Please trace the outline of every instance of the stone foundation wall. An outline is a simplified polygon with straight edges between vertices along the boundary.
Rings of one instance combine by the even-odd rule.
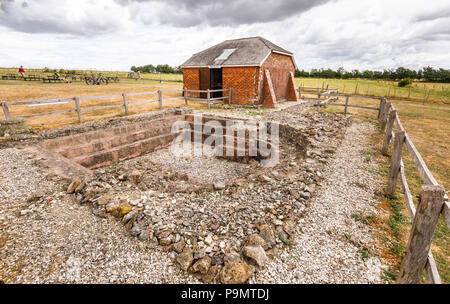
[[[18,134],[26,133],[30,131],[30,129],[26,124],[25,120],[20,118],[11,118],[13,119],[5,120],[1,119],[0,122],[0,137],[9,137]]]

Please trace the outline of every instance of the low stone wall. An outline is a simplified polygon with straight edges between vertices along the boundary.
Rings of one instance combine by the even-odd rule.
[[[14,135],[19,134],[26,133],[30,131],[30,129],[26,124],[25,120],[20,118],[11,118],[13,119],[3,120],[5,119],[0,119],[0,137],[10,137]]]

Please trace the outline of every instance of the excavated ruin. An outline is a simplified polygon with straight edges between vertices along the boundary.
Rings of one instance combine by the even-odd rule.
[[[35,141],[34,149],[45,156],[47,168],[53,166],[72,173],[63,175],[71,180],[67,191],[74,203],[92,205],[93,214],[102,217],[113,217],[121,221],[132,235],[151,247],[161,246],[179,267],[203,282],[212,283],[244,283],[282,248],[291,246],[295,241],[293,237],[299,228],[297,224],[307,211],[310,198],[314,195],[320,176],[320,172],[340,142],[348,120],[342,116],[310,113],[300,114],[296,111],[275,113],[259,117],[259,121],[266,121],[269,134],[274,122],[279,123],[279,149],[270,141],[257,141],[257,147],[265,146],[279,155],[279,162],[272,168],[261,166],[268,157],[261,151],[250,155],[249,131],[244,132],[244,147],[236,145],[243,135],[236,131],[221,134],[223,140],[221,150],[230,145],[234,148],[234,156],[189,156],[178,158],[170,154],[169,148],[176,137],[189,131],[191,140],[202,146],[211,134],[205,133],[198,134],[198,127],[203,128],[211,122],[221,126],[232,127],[249,120],[208,114],[197,116],[188,111],[170,110],[146,117],[116,119],[87,127],[72,128],[41,135],[45,140]],[[178,128],[174,133],[172,127],[176,121],[189,126],[188,131]]]

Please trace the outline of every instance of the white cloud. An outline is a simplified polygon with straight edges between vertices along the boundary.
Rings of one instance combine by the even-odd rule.
[[[417,68],[429,65],[436,67],[450,68],[450,16],[444,12],[450,11],[450,6],[446,0],[434,0],[432,6],[422,1],[401,0],[395,1],[382,0],[378,1],[336,0],[312,8],[283,6],[294,10],[273,18],[258,19],[250,12],[244,11],[228,21],[214,22],[210,20],[202,21],[200,12],[205,9],[203,0],[196,3],[191,14],[189,10],[174,13],[181,19],[163,24],[163,19],[173,15],[165,10],[168,6],[175,7],[172,2],[165,4],[158,1],[104,0],[91,1],[43,0],[0,0],[0,42],[0,54],[0,66],[11,66],[79,68],[92,68],[126,70],[132,65],[167,63],[171,65],[179,65],[189,58],[191,54],[227,39],[251,36],[262,36],[293,52],[299,67],[308,70],[312,68],[336,68],[342,65],[347,69],[381,69],[402,66]],[[251,9],[237,1],[233,1],[235,7],[245,11]],[[266,8],[261,5],[258,9],[265,12]],[[179,26],[182,24],[192,25],[188,27]]]

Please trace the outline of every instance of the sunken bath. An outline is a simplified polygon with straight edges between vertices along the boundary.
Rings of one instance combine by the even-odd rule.
[[[266,130],[262,131],[256,123],[248,124],[242,119],[229,119],[224,117],[209,115],[195,115],[191,113],[174,112],[159,118],[153,119],[106,128],[91,131],[47,140],[40,143],[40,147],[52,153],[65,158],[88,169],[95,169],[115,164],[121,161],[137,157],[163,149],[172,152],[172,157],[183,157],[186,161],[186,154],[193,154],[197,157],[206,156],[217,156],[242,163],[249,163],[252,159],[260,161],[264,166],[269,165],[269,159],[278,155],[278,144],[272,147],[270,135]],[[178,142],[178,146],[168,149],[173,144]],[[278,141],[278,128],[276,128],[276,137]],[[189,149],[185,150],[187,142]],[[271,129],[270,123],[267,129]]]
[[[273,167],[261,166],[268,157],[258,149],[253,157],[249,153],[253,144],[246,139],[239,149],[236,142],[243,137],[222,135],[224,143],[233,143],[234,155],[222,157],[201,155],[175,156],[169,151],[171,144],[181,133],[180,129],[171,127],[177,121],[190,126],[190,141],[198,143],[200,147],[209,146],[209,132],[198,133],[193,124],[195,118],[192,112],[168,111],[152,118],[118,120],[95,129],[84,129],[84,133],[78,133],[41,142],[41,147],[92,173],[89,177],[73,179],[67,191],[73,203],[91,205],[93,214],[102,217],[115,218],[123,223],[129,233],[151,248],[161,247],[183,271],[206,283],[244,283],[283,247],[292,244],[297,221],[303,217],[318,179],[306,157],[306,151],[309,141],[304,134],[313,134],[316,117],[305,116],[305,120],[299,128],[283,124],[279,124],[279,162]],[[229,120],[246,122],[250,121],[202,114],[200,126],[204,129],[211,120],[224,127]],[[343,124],[338,120],[338,127],[325,138],[330,141],[338,140]],[[257,141],[257,148],[267,145],[272,151],[275,146],[269,135],[269,142]],[[273,128],[270,122],[267,127],[270,135]],[[333,123],[333,120],[324,120],[324,124]],[[250,131],[245,131],[245,139]]]

